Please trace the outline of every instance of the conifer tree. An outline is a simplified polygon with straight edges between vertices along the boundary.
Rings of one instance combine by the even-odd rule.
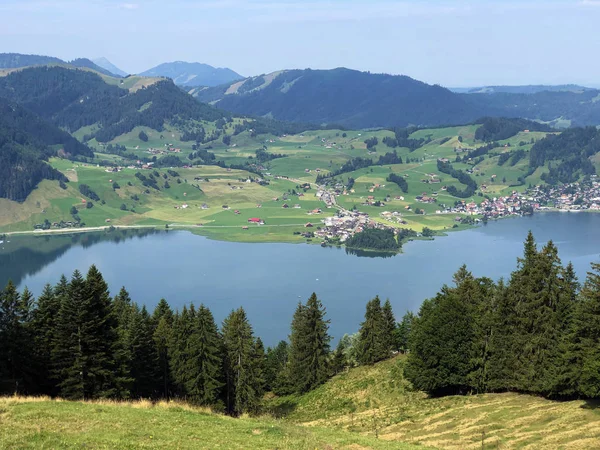
[[[0,340],[2,344],[0,348],[0,372],[2,376],[2,388],[3,392],[22,393],[27,393],[35,387],[31,385],[34,376],[33,369],[33,356],[32,337],[28,323],[32,308],[32,296],[26,288],[21,296],[14,285],[10,280],[4,290],[0,295]]]
[[[226,387],[226,403],[227,411],[233,415],[239,415],[246,412],[253,413],[257,412],[260,406],[259,383],[255,376],[254,363],[254,341],[252,329],[243,308],[234,311],[224,320],[222,330],[225,353]]]
[[[285,395],[291,393],[287,373],[288,375],[287,368],[289,352],[289,346],[287,341],[281,340],[276,347],[267,349],[265,367],[265,376],[266,390],[271,391],[279,395]]]
[[[368,302],[366,308],[365,319],[361,326],[359,333],[359,348],[358,359],[360,364],[367,365],[373,364],[386,358],[389,354],[387,347],[389,341],[386,342],[385,332],[387,331],[383,315],[379,297],[377,296]]]
[[[325,382],[330,372],[329,364],[330,338],[328,334],[328,327],[329,321],[325,319],[325,309],[314,292],[305,305],[299,304],[292,321],[290,340],[290,350],[288,372],[291,385],[296,392],[306,392]]]
[[[133,397],[138,398],[148,398],[153,397],[156,391],[157,381],[157,357],[153,339],[153,333],[151,319],[144,305],[141,310],[137,304],[133,304],[129,318],[128,333],[128,351],[131,357],[130,368],[130,376],[132,381],[131,392]]]
[[[222,342],[212,314],[206,306],[200,305],[193,324],[192,334],[189,341],[189,359],[187,365],[187,370],[190,376],[186,381],[186,391],[193,401],[202,405],[216,405],[223,385],[222,376]]]
[[[158,368],[157,373],[160,390],[162,397],[169,398],[172,387],[172,383],[170,367],[170,357],[169,344],[171,339],[171,335],[173,322],[173,313],[165,299],[161,299],[154,311],[152,316],[153,326],[153,338],[158,361]]]
[[[345,352],[346,348],[344,342],[341,338],[333,354],[331,366],[333,375],[335,375],[344,371],[348,364]]]
[[[391,303],[387,298],[382,308],[383,330],[383,337],[384,347],[387,353],[386,357],[390,356],[393,351],[398,351],[398,347],[396,341],[396,330],[397,326]]]
[[[254,343],[253,352],[253,363],[254,377],[256,381],[257,391],[257,395],[260,399],[264,395],[265,391],[266,383],[266,357],[265,352],[264,345],[260,337],[257,337]]]
[[[397,348],[399,352],[404,353],[408,352],[409,348],[409,337],[411,333],[412,326],[415,316],[413,312],[407,311],[402,318],[395,331],[395,341]]]
[[[60,289],[66,289],[68,285],[66,278],[62,275],[60,284],[64,284],[62,288],[53,289],[51,285],[47,284],[44,288],[41,295],[37,300],[37,306],[34,311],[32,319],[32,326],[35,346],[36,378],[36,382],[39,392],[44,394],[55,395],[55,384],[51,376],[51,355],[60,303],[59,295]]]
[[[116,324],[117,341],[114,352],[115,366],[115,375],[116,379],[115,386],[115,397],[121,399],[126,399],[131,396],[131,392],[133,380],[131,372],[132,368],[131,366],[132,360],[130,341],[131,336],[130,331],[130,320],[133,308],[130,296],[125,287],[122,287],[118,294],[114,298],[112,304],[112,314]]]
[[[571,359],[566,362],[570,363],[569,380],[572,387],[571,392],[590,398],[600,398],[600,264],[593,262],[581,292],[580,300],[575,309],[573,323],[573,329],[570,339],[570,353]]]
[[[168,348],[171,374],[176,392],[181,396],[185,396],[187,392],[186,387],[190,378],[187,365],[190,358],[190,342],[194,328],[193,318],[194,312],[190,312],[185,304],[181,312],[176,314],[173,323],[172,331]]]

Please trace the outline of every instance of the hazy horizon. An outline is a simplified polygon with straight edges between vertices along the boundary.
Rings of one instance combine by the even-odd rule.
[[[216,67],[227,67],[245,76],[257,75],[283,69],[307,68],[326,69],[341,67],[371,72],[404,75],[429,83],[452,87],[473,87],[487,85],[579,84],[597,87],[600,76],[600,61],[594,57],[600,38],[596,30],[600,12],[600,0],[510,1],[446,1],[332,0],[327,2],[288,0],[239,0],[207,1],[173,0],[167,4],[156,0],[93,0],[85,2],[74,0],[4,0],[0,6],[5,25],[0,30],[0,51],[54,56],[64,59],[105,57],[125,72],[139,73],[164,62],[181,61],[206,63]]]

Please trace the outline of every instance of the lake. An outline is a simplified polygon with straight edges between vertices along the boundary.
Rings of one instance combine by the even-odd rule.
[[[183,231],[157,232],[117,231],[106,233],[34,237],[9,237],[0,247],[0,284],[4,286],[9,277],[21,287],[28,286],[37,296],[47,282],[56,283],[62,273],[70,275],[76,268],[85,273],[91,264],[97,264],[115,295],[123,284],[136,302],[146,304],[151,311],[160,298],[166,298],[174,309],[190,303],[208,305],[219,322],[233,309],[241,306],[245,308],[256,333],[270,346],[287,337],[294,309],[299,301],[305,301],[314,290],[326,306],[331,325],[330,332],[335,338],[357,331],[363,316],[366,302],[376,295],[391,299],[397,319],[408,310],[417,311],[423,300],[434,295],[444,283],[451,283],[453,273],[464,263],[477,276],[488,276],[494,279],[509,276],[522,252],[522,244],[530,228],[540,244],[552,239],[557,244],[562,262],[572,261],[579,277],[583,280],[591,262],[600,260],[600,214],[584,213],[543,213],[528,217],[502,220],[428,241],[415,241],[404,245],[404,253],[387,258],[350,255],[343,249],[297,244],[252,244],[215,241]]]

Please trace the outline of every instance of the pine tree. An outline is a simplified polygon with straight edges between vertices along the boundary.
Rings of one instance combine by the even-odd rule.
[[[168,398],[172,389],[172,383],[170,367],[170,358],[169,343],[171,339],[173,320],[173,313],[167,302],[163,299],[161,299],[154,311],[152,316],[153,326],[153,338],[156,352],[158,359],[158,366],[157,375],[162,397]]]
[[[397,346],[396,339],[396,329],[397,327],[391,303],[387,298],[382,308],[383,324],[383,337],[384,347],[387,352],[387,358],[393,352],[399,350]]]
[[[345,352],[346,348],[342,339],[341,338],[333,354],[331,366],[333,375],[341,373],[347,367],[348,363]]]
[[[291,393],[291,390],[289,384],[287,368],[289,352],[289,346],[287,341],[281,340],[275,348],[268,348],[266,353],[265,372],[265,376],[266,390],[272,391],[278,395],[285,395]]]
[[[290,351],[288,371],[291,385],[296,392],[306,392],[325,382],[330,374],[329,364],[330,338],[328,334],[328,327],[329,321],[325,319],[325,309],[314,292],[305,305],[299,304],[292,322],[290,340]]]
[[[474,364],[476,343],[475,324],[477,317],[476,300],[479,296],[478,287],[481,281],[474,279],[464,266],[454,275],[455,288],[444,286],[434,299],[426,300],[422,305],[418,316],[414,321],[410,343],[411,347],[405,371],[406,377],[417,388],[425,391],[432,395],[461,394],[471,390],[470,375],[474,369]]]
[[[225,350],[226,386],[226,401],[227,411],[233,415],[239,415],[246,412],[255,413],[260,407],[259,382],[255,376],[253,355],[254,351],[254,340],[252,330],[242,307],[231,313],[223,322],[222,332]]]
[[[199,404],[213,406],[217,404],[220,392],[223,385],[222,376],[222,342],[212,314],[206,306],[200,305],[193,324],[193,331],[189,341],[189,359],[187,363],[187,370],[190,376],[186,381],[186,391],[193,401]]]
[[[56,380],[60,396],[69,399],[85,399],[84,368],[83,324],[85,315],[84,308],[86,292],[85,280],[77,269],[73,274],[67,290],[60,299],[61,304],[58,312],[52,355],[53,376]]]
[[[386,346],[389,342],[386,342],[384,334],[386,330],[379,297],[377,296],[368,302],[366,308],[365,319],[359,331],[359,350],[358,359],[360,364],[365,365],[373,364],[386,358],[388,354]]]
[[[151,319],[144,305],[140,310],[137,304],[133,304],[130,313],[128,329],[128,351],[131,357],[130,368],[130,376],[132,381],[131,390],[133,398],[149,398],[154,396],[157,385],[157,357],[153,339],[153,332]]]
[[[168,347],[171,376],[173,381],[176,392],[181,396],[187,395],[186,386],[190,378],[187,365],[190,358],[189,345],[194,329],[193,314],[185,305],[181,312],[176,314],[174,319]]]
[[[115,361],[115,398],[124,399],[130,398],[133,380],[131,372],[132,355],[130,349],[130,320],[133,308],[130,296],[125,287],[122,287],[117,296],[113,299],[112,306],[112,315],[116,323],[117,342],[115,346],[114,357]]]
[[[592,269],[588,274],[581,293],[580,300],[575,309],[572,333],[570,337],[570,348],[571,362],[570,381],[572,388],[572,393],[591,398],[600,398],[600,264],[592,263]]]
[[[26,288],[21,296],[14,285],[10,280],[4,290],[0,295],[0,341],[2,345],[0,349],[0,372],[2,376],[0,388],[3,392],[18,393],[22,394],[31,392],[34,388],[33,383],[34,356],[32,344],[33,337],[28,322],[31,316],[32,308],[32,296]]]
[[[411,332],[412,326],[415,316],[411,311],[407,311],[404,315],[401,321],[398,325],[395,331],[395,342],[399,352],[403,353],[407,353],[409,349],[409,339]]]
[[[51,376],[51,356],[60,302],[59,294],[63,288],[65,291],[69,284],[63,275],[57,289],[53,289],[51,285],[47,284],[44,288],[41,295],[37,300],[37,306],[34,311],[32,321],[32,326],[35,345],[36,379],[36,383],[39,388],[38,392],[49,395],[56,395],[56,389],[54,381]],[[60,284],[64,284],[61,289]]]
[[[265,352],[264,345],[260,337],[257,337],[254,344],[253,351],[253,365],[254,377],[256,381],[257,391],[257,395],[260,399],[264,395],[266,386],[266,357]]]

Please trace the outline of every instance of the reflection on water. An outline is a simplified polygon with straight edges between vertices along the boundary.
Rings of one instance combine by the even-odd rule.
[[[4,287],[9,279],[19,286],[24,277],[37,273],[45,267],[58,259],[72,247],[77,246],[87,248],[102,242],[112,242],[116,244],[135,238],[141,238],[163,232],[154,230],[116,229],[112,231],[92,233],[55,234],[19,236],[6,236],[0,246],[0,287]]]
[[[370,250],[364,250],[349,248],[345,248],[346,254],[355,256],[359,257],[376,258],[392,258],[398,255],[396,252],[385,252]]]

